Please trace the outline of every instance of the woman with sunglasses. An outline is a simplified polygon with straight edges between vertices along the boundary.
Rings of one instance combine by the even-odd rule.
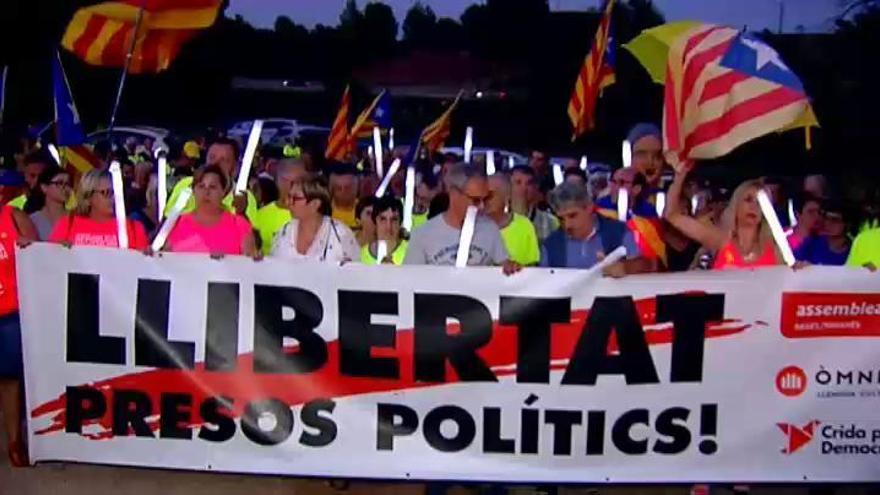
[[[231,213],[224,207],[223,200],[230,188],[229,179],[223,170],[215,165],[208,165],[198,170],[193,177],[193,191],[196,206],[193,212],[181,216],[168,238],[165,249],[172,252],[205,253],[217,258],[227,255],[243,255],[253,257],[257,255],[256,243],[251,224],[242,216]]]
[[[361,263],[368,264],[388,263],[396,265],[402,265],[408,248],[408,242],[404,239],[401,221],[403,214],[403,208],[401,202],[395,198],[386,196],[377,200],[373,205],[371,214],[372,220],[376,227],[376,240],[365,245],[361,250]],[[384,241],[387,247],[385,258],[377,261],[378,251],[378,245],[380,241]]]
[[[71,246],[119,247],[115,214],[114,195],[110,173],[106,171],[93,170],[83,175],[78,186],[75,211],[57,221],[48,241]],[[148,241],[144,228],[139,222],[127,220],[127,229],[129,249],[144,251],[148,248]]]
[[[36,228],[38,240],[43,241],[47,240],[57,222],[68,213],[65,205],[70,200],[72,186],[70,174],[61,168],[53,166],[44,170],[38,178],[37,186],[31,192],[27,200],[25,211],[30,214],[30,219]]]
[[[271,253],[272,257],[297,260],[311,260],[325,262],[341,263],[360,259],[360,249],[353,233],[345,224],[331,218],[332,209],[330,195],[321,178],[316,178],[292,184],[288,201],[293,219],[279,232],[275,239]]]
[[[15,467],[25,467],[28,463],[28,458],[24,444],[21,413],[24,408],[22,401],[22,388],[23,366],[21,332],[18,311],[18,304],[15,253],[16,244],[23,247],[36,240],[36,230],[26,213],[4,204],[0,209],[0,407],[9,444],[7,449],[11,465]]]

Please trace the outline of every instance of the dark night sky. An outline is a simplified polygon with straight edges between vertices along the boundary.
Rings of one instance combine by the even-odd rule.
[[[748,25],[753,31],[768,28],[775,30],[778,23],[781,1],[785,5],[784,29],[791,32],[801,25],[808,31],[823,31],[832,26],[832,18],[839,8],[838,0],[656,0],[656,4],[669,20],[692,19],[725,24],[737,27]],[[231,0],[231,13],[242,14],[249,22],[262,27],[271,27],[277,15],[287,15],[296,22],[311,27],[317,24],[336,25],[345,0]],[[475,2],[471,0],[423,0],[424,4],[429,4],[438,15],[458,18],[466,7]],[[598,7],[602,0],[549,0],[551,7],[557,10],[581,10],[591,7]],[[383,0],[394,8],[398,21],[402,22],[407,10],[415,0]],[[367,0],[358,0],[358,4],[363,6]]]

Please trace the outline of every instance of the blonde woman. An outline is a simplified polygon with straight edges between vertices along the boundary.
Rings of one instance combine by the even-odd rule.
[[[693,166],[683,165],[676,170],[675,178],[669,191],[665,218],[676,228],[688,237],[699,243],[708,250],[716,253],[713,269],[723,270],[771,266],[784,264],[773,240],[770,228],[760,209],[757,196],[764,186],[762,180],[751,180],[743,182],[734,192],[729,204],[722,214],[720,225],[705,224],[690,216],[681,207],[682,190],[688,173]]]
[[[277,258],[341,263],[360,259],[360,248],[352,231],[343,223],[331,218],[332,210],[330,195],[327,188],[319,177],[302,182],[292,183],[288,200],[288,204],[293,218],[276,236],[270,256]]]
[[[118,247],[117,225],[115,217],[114,194],[112,186],[111,175],[106,171],[91,170],[81,178],[77,191],[77,206],[73,213],[57,221],[48,241],[71,246],[91,246]],[[142,251],[147,249],[148,241],[144,228],[139,222],[127,220],[127,230],[130,249]]]

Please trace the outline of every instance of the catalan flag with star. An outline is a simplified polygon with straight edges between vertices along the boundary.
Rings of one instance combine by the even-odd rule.
[[[611,32],[611,20],[615,0],[608,0],[591,48],[585,59],[577,78],[568,107],[568,114],[573,127],[572,141],[595,127],[595,112],[597,100],[602,89],[614,83],[616,79],[614,69],[615,57]]]
[[[199,31],[212,25],[216,20],[222,0],[113,0],[81,8],[73,16],[62,39],[62,46],[90,65],[122,68],[134,38],[135,44],[132,58],[129,73],[157,73],[168,68],[184,44],[195,36]]]
[[[463,91],[460,91],[453,103],[446,109],[440,117],[423,130],[421,137],[421,142],[425,148],[431,153],[435,153],[440,150],[451,133],[452,120],[452,116],[460,101],[463,95]]]

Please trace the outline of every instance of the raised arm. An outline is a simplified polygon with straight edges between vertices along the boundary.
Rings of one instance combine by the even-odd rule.
[[[712,250],[720,249],[726,241],[726,234],[716,226],[703,223],[682,212],[681,198],[687,175],[691,167],[683,164],[677,169],[674,180],[669,189],[666,209],[664,217],[671,224],[689,238]]]

